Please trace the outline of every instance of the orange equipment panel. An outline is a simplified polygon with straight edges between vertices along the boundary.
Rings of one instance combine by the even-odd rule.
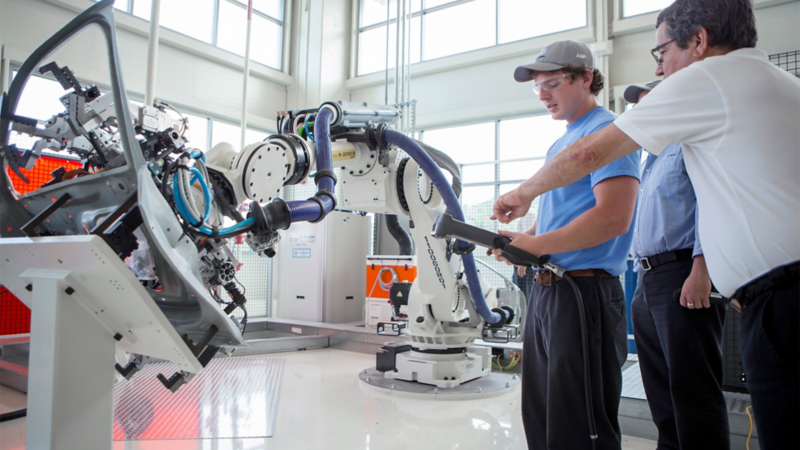
[[[413,282],[417,277],[416,257],[412,256],[385,256],[367,256],[366,297],[376,299],[389,299],[389,292],[381,287],[381,284],[387,285],[391,283],[394,274],[397,274],[397,282]],[[381,273],[383,268],[388,268],[392,270],[385,270]],[[381,274],[381,279],[378,281],[379,274]]]

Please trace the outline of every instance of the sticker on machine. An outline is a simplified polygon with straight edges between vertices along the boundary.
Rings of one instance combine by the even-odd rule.
[[[297,248],[292,250],[292,257],[295,258],[310,258],[311,256],[311,249],[307,248]]]
[[[356,152],[354,148],[353,149],[339,150],[332,152],[332,161],[350,160],[356,158]]]
[[[315,242],[316,235],[296,234],[288,234],[288,243],[296,245],[301,245],[305,244],[307,245],[316,243]]]

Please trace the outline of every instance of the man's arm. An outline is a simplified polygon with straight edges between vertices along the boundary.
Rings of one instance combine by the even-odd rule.
[[[544,165],[544,167],[514,190],[500,197],[494,205],[492,218],[504,223],[508,223],[517,218],[525,215],[534,199],[546,192],[572,183],[618,159],[642,148],[612,123],[598,132],[585,136],[566,148]]]
[[[596,205],[579,216],[565,226],[554,231],[535,236],[519,233],[500,232],[502,234],[512,236],[514,245],[534,255],[562,253],[593,247],[626,233],[629,229],[633,220],[639,183],[636,178],[628,176],[617,176],[602,181],[593,188]],[[499,250],[495,250],[496,255],[500,254]]]

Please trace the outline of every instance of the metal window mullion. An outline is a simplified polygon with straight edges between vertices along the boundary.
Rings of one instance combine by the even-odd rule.
[[[500,0],[495,0],[495,23],[496,27],[495,32],[495,46],[499,45],[499,6]]]
[[[216,47],[218,38],[219,30],[220,5],[220,0],[214,0],[213,28],[212,29],[212,41],[211,45]]]
[[[499,159],[492,161],[488,161],[468,163],[463,163],[464,166],[475,166],[495,164],[501,164],[519,162],[524,162],[542,160],[546,158],[542,156],[543,157],[536,157],[520,158],[504,160]]]
[[[258,10],[253,9],[253,14],[260,17],[279,25],[283,25],[284,21],[280,20],[277,19],[265,13],[257,11]],[[246,5],[244,8],[247,9]]]
[[[210,150],[211,149],[212,137],[212,130],[213,124],[211,119],[207,117],[206,119],[207,125],[206,140],[206,144],[205,148],[209,149]]]
[[[524,179],[519,179],[517,180],[510,180],[498,182],[492,181],[480,182],[466,183],[462,183],[462,188],[480,187],[495,186],[499,187],[500,185],[519,184],[527,180]]]
[[[495,161],[500,161],[500,120],[495,120]],[[494,178],[495,182],[494,191],[495,198],[499,198],[500,192],[500,167],[499,163],[494,163]]]

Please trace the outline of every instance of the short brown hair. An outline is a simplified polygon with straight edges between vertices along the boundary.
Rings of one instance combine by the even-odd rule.
[[[605,78],[600,71],[601,70],[594,68],[596,69],[591,69],[593,76],[593,80],[590,86],[590,90],[593,95],[597,96],[604,86]],[[584,66],[580,67],[576,67],[568,64],[561,69],[551,71],[554,73],[564,73],[572,75],[573,80],[578,77],[582,77],[585,71],[590,70],[588,67]],[[546,73],[544,72],[534,71],[533,73],[534,77],[540,73]]]
[[[599,69],[595,68],[596,69],[592,69],[593,80],[590,86],[590,90],[593,95],[597,96],[604,86],[605,79]],[[584,72],[589,69],[586,67],[575,67],[571,65],[566,65],[561,72],[573,75],[573,79],[583,76]]]

